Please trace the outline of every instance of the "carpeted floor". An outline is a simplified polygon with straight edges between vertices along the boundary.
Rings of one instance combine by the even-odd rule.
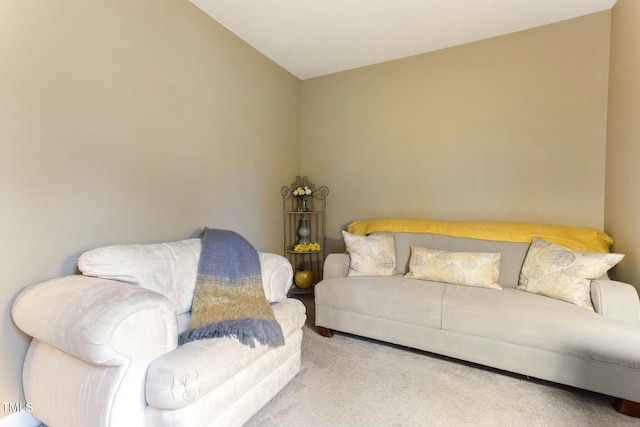
[[[246,427],[257,426],[445,426],[449,427],[464,426],[598,426],[640,426],[640,420],[617,413],[612,407],[612,398],[603,395],[541,381],[423,352],[338,333],[330,339],[319,336],[314,329],[313,296],[299,297],[308,308],[308,321],[304,331],[301,371],[284,389],[247,423]]]

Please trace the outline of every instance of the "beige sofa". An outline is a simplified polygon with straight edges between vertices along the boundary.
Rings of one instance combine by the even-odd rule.
[[[533,377],[594,391],[619,398],[618,404],[636,409],[633,404],[640,401],[640,305],[637,292],[631,285],[607,279],[606,275],[590,282],[590,294],[594,311],[565,301],[517,289],[522,268],[530,246],[530,242],[498,241],[489,239],[460,237],[466,235],[455,224],[449,223],[443,230],[453,230],[457,236],[424,232],[401,232],[412,227],[390,227],[394,245],[396,274],[381,276],[349,276],[352,263],[349,253],[328,255],[324,267],[324,279],[315,286],[316,324],[321,335],[331,336],[335,330],[423,350]],[[410,278],[403,276],[408,272],[412,246],[437,249],[450,252],[501,253],[498,283],[502,290]],[[363,221],[356,221],[348,227],[374,232],[370,236],[385,234],[385,227],[362,227]],[[530,225],[528,232],[535,232],[535,225]],[[543,228],[547,235],[555,229]]]
[[[189,239],[179,242],[145,245],[119,245],[96,249],[81,255],[78,266],[84,274],[58,278],[28,287],[18,295],[12,308],[12,316],[17,326],[33,338],[24,361],[23,378],[25,398],[33,407],[32,415],[50,427],[121,427],[125,426],[170,427],[240,426],[262,407],[299,372],[301,358],[302,328],[306,319],[304,306],[300,301],[285,297],[292,283],[292,266],[283,256],[259,252],[264,292],[283,331],[285,345],[272,348],[258,343],[253,349],[232,338],[218,338],[194,341],[178,346],[178,334],[187,328],[201,245],[200,239]]]

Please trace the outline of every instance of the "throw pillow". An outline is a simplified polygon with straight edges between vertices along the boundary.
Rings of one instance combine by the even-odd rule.
[[[625,256],[621,254],[580,251],[575,251],[539,238],[533,238],[523,264],[517,289],[546,296],[568,302],[594,311],[590,296],[590,285],[591,281],[599,278],[619,262]]]
[[[343,236],[346,248],[350,256],[350,267],[348,272],[348,276],[388,276],[397,274],[395,267],[395,245],[393,236],[390,234],[377,234],[366,236],[357,235],[342,231]]]
[[[460,252],[452,252],[430,249],[422,247],[411,246],[411,255],[409,265],[409,271],[404,277],[424,280],[495,289],[503,289],[498,283],[501,255],[500,253]]]

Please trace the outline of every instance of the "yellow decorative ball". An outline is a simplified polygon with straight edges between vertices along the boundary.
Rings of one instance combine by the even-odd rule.
[[[297,270],[294,275],[294,279],[295,285],[299,288],[303,289],[307,289],[312,286],[313,280],[313,272],[310,270]]]

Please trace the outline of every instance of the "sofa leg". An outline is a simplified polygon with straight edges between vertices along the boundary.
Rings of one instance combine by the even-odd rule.
[[[329,338],[333,336],[334,334],[333,330],[320,326],[316,326],[317,331],[319,335]]]
[[[640,403],[620,398],[616,398],[614,402],[614,408],[619,412],[626,415],[633,417],[640,418]]]

